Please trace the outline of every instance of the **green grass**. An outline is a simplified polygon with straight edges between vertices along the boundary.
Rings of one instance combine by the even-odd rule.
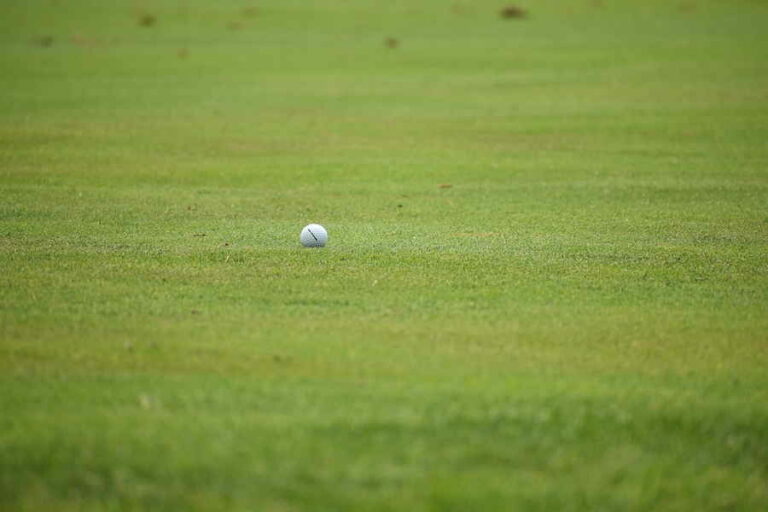
[[[497,15],[504,1],[201,1],[8,0],[0,5],[0,506],[4,510],[462,511],[643,510],[765,510],[768,506],[768,66],[768,5],[759,1],[528,1],[528,19],[504,20]],[[325,224],[332,240],[324,250],[300,249],[298,231],[310,221]]]

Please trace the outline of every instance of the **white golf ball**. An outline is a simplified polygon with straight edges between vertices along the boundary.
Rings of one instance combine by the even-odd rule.
[[[300,239],[301,244],[305,247],[324,247],[328,240],[328,234],[325,228],[318,224],[309,224],[301,230]]]

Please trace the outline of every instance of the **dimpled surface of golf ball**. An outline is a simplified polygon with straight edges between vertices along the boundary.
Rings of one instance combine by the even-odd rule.
[[[309,224],[302,229],[300,236],[300,242],[305,247],[324,247],[328,240],[328,235],[326,229],[322,226],[318,224]]]

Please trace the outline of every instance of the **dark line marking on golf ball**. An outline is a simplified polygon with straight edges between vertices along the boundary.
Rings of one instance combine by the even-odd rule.
[[[312,235],[316,242],[317,240],[318,242],[318,239],[311,230],[312,229],[307,229],[310,234]]]

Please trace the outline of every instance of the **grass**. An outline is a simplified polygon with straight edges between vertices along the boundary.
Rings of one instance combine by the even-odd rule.
[[[504,19],[499,2],[197,1],[119,2],[32,0],[0,5],[0,434],[0,506],[5,510],[623,510],[764,510],[768,504],[768,74],[768,8],[759,1],[543,1],[524,5],[525,19]],[[323,250],[301,250],[297,233],[310,221],[326,225],[331,243]]]

